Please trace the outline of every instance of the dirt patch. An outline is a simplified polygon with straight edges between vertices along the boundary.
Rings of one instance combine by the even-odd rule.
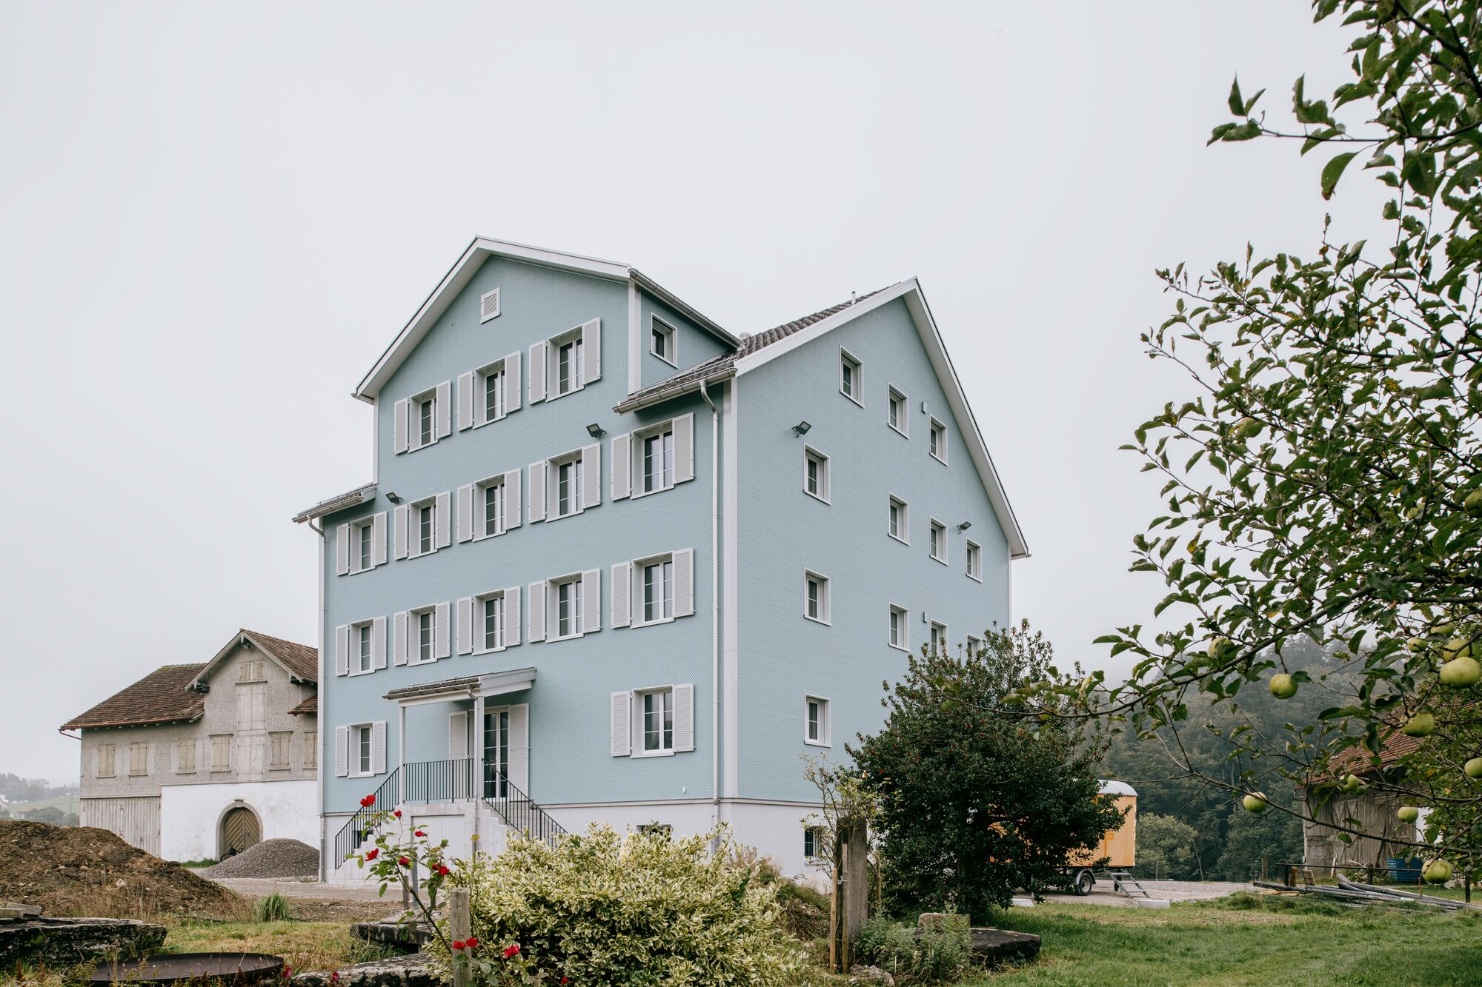
[[[0,898],[42,906],[47,916],[86,916],[124,918],[152,918],[170,915],[225,918],[240,914],[245,905],[236,894],[185,869],[133,847],[109,831],[90,827],[62,827],[27,821],[0,821]]]

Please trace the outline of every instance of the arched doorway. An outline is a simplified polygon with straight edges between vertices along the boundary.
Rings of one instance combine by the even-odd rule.
[[[261,841],[261,826],[257,815],[249,808],[243,805],[237,805],[227,810],[221,818],[219,829],[219,850],[218,859],[223,859],[247,849]]]

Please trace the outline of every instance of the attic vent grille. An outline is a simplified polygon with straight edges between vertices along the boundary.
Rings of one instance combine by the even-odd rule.
[[[500,292],[497,288],[481,295],[480,304],[480,324],[491,320],[500,315]]]

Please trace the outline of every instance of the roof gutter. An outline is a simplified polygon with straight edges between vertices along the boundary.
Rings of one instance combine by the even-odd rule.
[[[740,339],[636,269],[631,267],[628,274],[637,286],[659,298],[664,303],[719,337],[733,347],[738,346]]]
[[[703,396],[705,387],[735,378],[736,372],[734,367],[729,367],[712,375],[694,379],[672,386],[638,394],[613,407],[616,413],[622,414],[656,405],[686,394],[700,392]]]

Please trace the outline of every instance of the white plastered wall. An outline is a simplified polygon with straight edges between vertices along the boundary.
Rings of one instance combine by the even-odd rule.
[[[160,855],[163,859],[182,861],[215,858],[218,851],[219,822],[224,812],[240,802],[255,812],[260,820],[263,839],[289,838],[315,847],[319,842],[319,802],[315,782],[311,779],[296,781],[162,786],[160,798]]]

